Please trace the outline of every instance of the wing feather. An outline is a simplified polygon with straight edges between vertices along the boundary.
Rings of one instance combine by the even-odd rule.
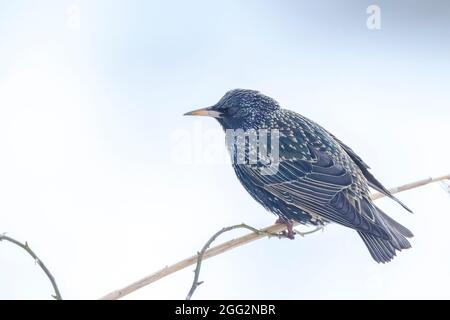
[[[281,160],[277,168],[269,175],[261,175],[258,166],[251,166],[243,164],[237,165],[240,172],[251,179],[254,184],[262,188],[274,196],[314,216],[344,225],[362,232],[368,233],[383,239],[390,239],[389,235],[373,220],[373,216],[370,210],[370,204],[364,199],[358,199],[346,192],[353,183],[353,178],[349,171],[342,166],[334,162],[327,153],[310,147],[311,153],[316,157],[312,160]],[[361,201],[365,201],[364,205],[353,205]],[[362,212],[362,208],[369,212]]]

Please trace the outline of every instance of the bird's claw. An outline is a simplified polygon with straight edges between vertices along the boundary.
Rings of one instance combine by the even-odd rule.
[[[295,231],[285,231],[287,230],[281,232],[281,234],[285,237],[291,240],[294,240],[295,238],[295,233],[296,235]]]
[[[296,233],[294,229],[293,228],[294,225],[292,220],[288,220],[281,218],[280,218],[276,220],[277,225],[278,224],[282,224],[286,226],[287,230],[282,231],[281,234],[282,235],[287,238],[293,240],[295,239],[295,235]]]

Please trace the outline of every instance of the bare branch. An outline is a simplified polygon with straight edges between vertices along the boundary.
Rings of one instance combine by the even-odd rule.
[[[443,181],[448,180],[450,180],[450,174],[442,176],[433,178],[429,178],[417,181],[407,184],[390,189],[388,190],[393,194],[398,193],[409,190],[417,188],[431,183]],[[371,196],[372,200],[375,200],[384,197],[384,195],[380,193],[376,193]]]
[[[53,287],[55,294],[51,296],[57,300],[62,300],[62,297],[59,290],[56,282],[53,276],[49,270],[42,261],[34,252],[30,247],[27,242],[23,243],[20,242],[12,238],[7,236],[4,234],[0,234],[0,242],[3,241],[7,241],[16,245],[20,247],[26,251],[34,260],[40,267],[44,272],[50,281]]]
[[[264,230],[260,230],[246,224],[233,225],[235,226],[226,227],[222,229],[213,235],[206,243],[198,254],[197,263],[195,271],[194,278],[191,288],[185,300],[190,300],[193,294],[199,285],[204,282],[199,282],[199,278],[201,266],[205,253],[211,245],[218,237],[224,233],[237,229],[246,229],[252,231],[257,234],[269,237],[288,238],[285,234],[281,233],[274,233],[268,232]],[[307,232],[300,232],[295,229],[295,233],[303,236],[307,235],[322,229],[321,227]]]
[[[164,268],[118,290],[113,291],[99,299],[108,300],[112,300],[119,299],[141,288],[194,264],[198,261],[198,255],[194,255]],[[209,249],[205,250],[202,261],[230,250],[262,238],[267,237],[267,234],[277,234],[286,230],[286,226],[282,224],[275,224],[261,230],[259,233],[252,230],[253,232],[238,238],[230,240]],[[430,178],[418,181],[394,188],[390,190],[393,194],[413,189],[435,182],[447,180],[450,180],[450,174],[443,176],[434,178]],[[372,195],[372,200],[381,199],[385,195],[378,193]]]

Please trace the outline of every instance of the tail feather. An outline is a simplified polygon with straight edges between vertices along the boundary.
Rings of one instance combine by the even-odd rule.
[[[400,251],[411,247],[410,242],[406,239],[413,236],[412,232],[388,216],[376,207],[377,211],[377,222],[381,224],[389,235],[390,239],[383,239],[371,234],[359,231],[358,232],[368,249],[372,257],[379,263],[385,263],[391,261],[396,255],[396,251]]]
[[[395,249],[389,241],[378,238],[370,234],[365,233],[361,232],[358,232],[368,249],[371,255],[376,262],[381,263],[385,263],[391,261],[396,255]]]
[[[378,211],[382,217],[388,224],[392,226],[405,237],[410,238],[414,236],[412,232],[408,229],[390,217],[381,210],[378,208],[377,207]]]
[[[411,213],[413,213],[413,211],[397,198],[387,189],[367,170],[369,169],[361,168],[362,171],[368,182],[369,186],[388,197],[395,201],[399,204],[406,210]]]

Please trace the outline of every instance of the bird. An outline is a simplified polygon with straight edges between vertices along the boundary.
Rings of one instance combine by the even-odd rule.
[[[369,166],[348,146],[331,133],[315,122],[300,114],[284,108],[274,99],[255,90],[243,89],[234,89],[229,91],[215,104],[209,107],[199,109],[183,114],[189,116],[208,116],[216,119],[228,137],[232,137],[227,143],[231,156],[233,169],[240,182],[249,194],[268,211],[278,216],[277,222],[287,225],[287,236],[292,239],[295,233],[292,228],[294,222],[320,227],[333,223],[355,230],[362,239],[373,259],[379,263],[388,263],[396,256],[397,252],[412,247],[407,238],[414,237],[412,232],[389,216],[373,203],[370,196],[370,187],[397,202],[408,211],[413,212],[380,183],[369,170]],[[267,132],[267,148],[271,150],[271,155],[258,155],[258,148],[250,145],[250,138],[238,139],[238,135],[229,135],[230,132],[256,132],[257,140],[262,138],[261,132]],[[243,152],[239,158],[238,149]]]

